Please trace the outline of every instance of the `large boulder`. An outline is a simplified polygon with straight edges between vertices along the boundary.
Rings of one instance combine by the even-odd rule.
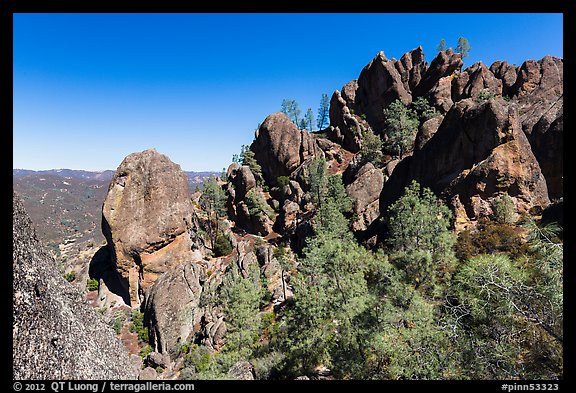
[[[13,348],[13,379],[18,380],[32,379],[36,380],[47,379],[54,380],[77,379],[136,379],[137,373],[130,361],[127,351],[117,339],[113,331],[86,303],[78,289],[66,281],[59,272],[56,263],[39,241],[32,223],[25,210],[19,197],[14,193],[13,198],[13,298],[12,302],[13,318],[12,322]]]
[[[384,177],[382,171],[374,166],[372,163],[368,162],[361,167],[351,175],[351,182],[345,188],[346,192],[353,203],[353,210],[359,218],[352,224],[353,230],[358,231],[366,230],[379,216],[380,212],[379,207],[379,197],[384,184]]]
[[[505,192],[513,198],[517,211],[526,212],[535,207],[544,208],[549,204],[546,183],[537,161],[532,153],[529,143],[520,126],[518,111],[516,105],[507,103],[501,98],[478,103],[471,99],[466,99],[457,103],[448,113],[434,136],[418,151],[398,164],[383,190],[380,201],[381,211],[401,195],[405,187],[412,179],[416,179],[424,186],[430,188],[452,206],[459,220],[463,222],[477,219],[491,214],[491,204],[494,198]]]
[[[169,158],[153,149],[131,154],[124,159],[113,176],[103,208],[102,228],[112,257],[121,276],[132,305],[140,304],[143,299],[145,291],[156,279],[159,275],[176,265],[194,258],[191,251],[192,245],[188,231],[191,226],[191,206],[186,175],[177,164],[173,163]]]
[[[158,353],[167,354],[174,359],[178,354],[180,345],[187,341],[191,335],[199,332],[204,311],[200,306],[200,300],[203,290],[203,284],[207,279],[205,270],[200,264],[189,262],[172,268],[157,279],[148,292],[143,306],[146,324],[149,329],[149,335],[151,344]]]
[[[262,168],[264,177],[267,182],[271,184],[276,184],[276,178],[280,176],[288,176],[305,161],[312,156],[324,156],[324,153],[316,143],[315,136],[304,130],[300,130],[283,112],[277,112],[268,116],[261,125],[256,132],[256,137],[250,148],[255,154],[255,158]]]
[[[515,83],[517,78],[517,67],[514,66],[505,61],[501,61],[497,60],[490,66],[490,70],[494,75],[494,76],[502,81],[502,95],[510,97],[511,89]]]
[[[355,112],[358,116],[364,114],[368,122],[376,133],[381,133],[385,125],[385,120],[383,109],[387,108],[395,100],[399,99],[404,103],[409,105],[412,101],[412,97],[405,87],[401,75],[395,65],[396,61],[388,60],[383,52],[381,52],[363,68],[358,79],[358,88],[355,95]]]

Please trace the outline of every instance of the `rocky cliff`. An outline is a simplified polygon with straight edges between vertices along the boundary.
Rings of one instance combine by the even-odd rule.
[[[126,157],[116,171],[110,184],[107,196],[102,209],[102,228],[115,265],[123,280],[124,288],[129,294],[130,301],[134,306],[143,302],[145,290],[155,281],[158,276],[173,266],[198,257],[191,251],[192,245],[188,231],[191,226],[191,217],[192,213],[186,174],[167,157],[151,149],[141,152],[132,154]]]
[[[395,100],[400,100],[407,106],[422,96],[437,111],[435,116],[421,122],[413,144],[414,148],[400,161],[397,157],[385,156],[383,166],[385,181],[380,199],[380,212],[385,212],[388,205],[400,196],[405,186],[414,179],[431,188],[450,205],[461,223],[474,223],[479,217],[491,215],[491,201],[503,192],[513,197],[517,212],[540,211],[553,200],[563,197],[563,60],[547,56],[540,60],[528,60],[520,66],[513,66],[504,61],[497,61],[489,67],[479,62],[464,69],[460,54],[448,50],[439,53],[429,65],[424,59],[424,53],[420,47],[406,53],[400,60],[388,59],[381,51],[362,71],[358,79],[348,83],[332,97],[330,112],[330,127],[326,130],[328,137],[352,152],[358,152],[363,146],[362,134],[372,131],[387,140],[385,109]],[[348,191],[357,189],[348,185]]]
[[[138,374],[131,364],[126,350],[116,338],[114,333],[86,303],[77,288],[65,281],[59,272],[55,262],[38,240],[32,223],[24,209],[20,198],[14,193],[13,201],[13,379],[135,379]]]

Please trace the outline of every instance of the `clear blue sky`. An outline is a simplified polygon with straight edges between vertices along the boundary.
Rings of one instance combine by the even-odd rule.
[[[359,75],[362,68],[382,49],[389,58],[400,58],[403,53],[422,45],[427,61],[432,61],[441,37],[453,48],[459,36],[467,37],[472,48],[464,66],[480,61],[489,65],[498,58],[519,65],[526,59],[539,59],[548,54],[563,58],[563,14],[391,14],[14,14],[14,79],[13,167],[28,169],[64,168],[94,170],[115,169],[126,155],[152,147],[167,155],[185,170],[220,170],[230,164],[232,155],[239,152],[241,144],[251,144],[256,126],[269,114],[279,110],[283,98],[296,99],[303,113],[309,106],[316,112],[322,93],[330,94]]]

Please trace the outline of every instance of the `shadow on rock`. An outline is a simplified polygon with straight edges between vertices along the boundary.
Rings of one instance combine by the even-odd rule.
[[[121,297],[126,305],[130,305],[130,299],[127,281],[120,276],[116,269],[112,260],[107,246],[102,246],[94,255],[90,261],[89,270],[89,277],[98,280],[102,279],[109,291],[116,295]]]

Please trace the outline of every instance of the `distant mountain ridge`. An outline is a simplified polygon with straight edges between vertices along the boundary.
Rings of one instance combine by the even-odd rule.
[[[93,171],[66,169],[60,169],[38,170],[39,171],[24,169],[13,169],[13,178],[20,178],[32,175],[53,175],[67,178],[89,180],[93,180],[110,181],[116,170]],[[185,172],[188,177],[190,187],[192,191],[194,186],[203,183],[204,179],[213,176],[219,176],[221,172],[202,171],[204,172],[186,171]]]

